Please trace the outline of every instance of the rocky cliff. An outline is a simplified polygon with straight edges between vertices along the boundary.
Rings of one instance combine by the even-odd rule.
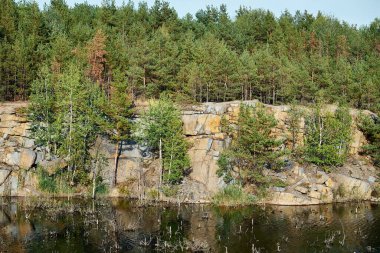
[[[352,139],[350,151],[352,158],[346,165],[330,174],[326,174],[316,167],[310,166],[302,166],[294,162],[281,172],[277,173],[268,170],[266,175],[281,180],[289,186],[285,187],[274,187],[265,202],[276,204],[292,204],[296,205],[324,203],[328,202],[349,200],[354,198],[361,199],[369,199],[374,198],[377,178],[377,170],[364,158],[359,156],[360,149],[366,142],[364,135],[352,124]],[[236,124],[239,112],[240,101],[220,103],[207,103],[183,107],[182,116],[184,124],[184,133],[190,144],[191,171],[182,184],[176,190],[176,197],[177,201],[194,202],[200,202],[209,201],[211,196],[225,186],[223,180],[217,176],[217,161],[221,152],[231,141],[222,130],[222,118],[232,124]],[[55,173],[54,168],[64,167],[64,161],[57,158],[49,157],[43,147],[37,147],[30,137],[30,124],[27,120],[23,111],[27,107],[27,103],[2,103],[0,107],[0,195],[14,196],[37,195],[42,194],[38,189],[38,182],[35,169],[38,164],[46,168],[51,174]],[[132,142],[123,142],[118,168],[117,187],[109,190],[109,195],[115,196],[148,197],[153,194],[158,182],[158,162],[146,149]],[[290,145],[291,134],[288,121],[289,106],[272,106],[266,105],[267,110],[273,113],[278,123],[272,134],[283,141],[283,148]],[[98,138],[97,143],[101,153],[108,159],[108,164],[102,171],[102,176],[107,184],[111,181],[114,165],[114,144],[104,138]],[[304,123],[303,118],[300,123],[300,128],[297,145],[303,145]],[[359,112],[351,109],[350,114],[355,119]],[[255,106],[258,101],[245,101],[245,103]],[[328,106],[325,110],[335,111],[336,106]]]

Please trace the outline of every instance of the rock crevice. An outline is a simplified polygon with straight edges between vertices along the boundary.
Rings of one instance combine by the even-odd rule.
[[[237,123],[241,102],[256,107],[258,100],[240,102],[236,101],[220,103],[207,103],[185,106],[182,111],[183,128],[185,136],[190,145],[189,154],[191,162],[191,171],[179,188],[185,202],[209,201],[212,195],[225,186],[223,180],[217,176],[217,162],[222,151],[232,142],[227,133],[222,132],[222,121],[226,120],[231,126]],[[288,205],[298,205],[327,203],[333,201],[346,201],[353,197],[361,199],[372,199],[371,194],[377,181],[377,172],[375,168],[364,161],[356,158],[346,165],[336,169],[332,174],[325,173],[317,168],[310,169],[294,164],[280,173],[268,172],[268,175],[287,183],[288,187],[278,187],[271,190],[271,198],[266,199],[267,203]],[[30,134],[30,124],[22,112],[27,107],[28,102],[21,103],[6,103],[0,104],[0,184],[0,195],[22,196],[23,195],[38,194],[35,169],[37,164],[45,167],[50,174],[54,174],[56,169],[65,167],[65,160],[57,158],[48,157],[43,147],[36,146]],[[147,194],[157,188],[158,178],[158,164],[156,159],[146,147],[141,147],[135,143],[123,142],[120,153],[117,177],[118,187],[110,191],[110,196],[125,196],[126,192],[119,189],[128,189],[128,196],[139,197]],[[278,123],[272,132],[275,137],[284,141],[284,146],[291,147],[292,135],[289,124],[289,106],[275,106],[265,105],[266,109],[274,115]],[[98,138],[100,151],[108,161],[108,165],[102,170],[101,175],[106,183],[110,183],[113,177],[115,144],[104,138]],[[359,157],[359,153],[366,140],[363,134],[353,124],[352,128],[353,132],[350,152],[353,157]],[[305,120],[301,118],[296,145],[303,146]],[[353,119],[358,116],[358,110],[350,110]],[[326,110],[336,110],[335,106],[330,106]],[[25,178],[24,182],[18,181],[21,177]],[[346,191],[347,195],[342,194]]]

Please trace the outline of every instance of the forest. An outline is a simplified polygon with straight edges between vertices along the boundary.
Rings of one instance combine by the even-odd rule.
[[[319,111],[323,104],[334,103],[343,108],[352,107],[371,110],[377,114],[380,110],[380,19],[376,18],[369,26],[358,27],[320,13],[313,15],[305,11],[292,14],[285,10],[279,18],[267,10],[241,7],[233,18],[229,16],[226,5],[210,6],[194,15],[188,14],[181,18],[168,2],[156,0],[150,8],[144,1],[134,5],[133,1],[117,6],[113,0],[106,0],[99,6],[86,3],[70,6],[63,0],[53,0],[41,9],[35,1],[0,0],[0,99],[4,101],[30,100],[29,114],[33,135],[37,145],[46,147],[51,156],[65,157],[72,183],[89,185],[88,176],[91,172],[94,186],[104,158],[90,152],[98,136],[108,136],[115,144],[114,178],[110,185],[116,185],[118,158],[123,141],[132,139],[150,148],[160,159],[160,181],[171,184],[180,183],[190,162],[187,153],[188,143],[184,142],[178,104],[256,99],[265,104],[307,104],[316,110],[307,120],[306,149],[301,152],[305,161],[321,165],[342,165],[347,156],[351,122],[346,109],[338,110],[337,115],[324,115]],[[220,172],[230,178],[231,166],[256,172],[266,166],[278,167],[274,150],[279,144],[270,137],[270,129],[277,125],[272,116],[249,108],[241,108],[238,130],[230,135],[237,137],[230,148],[225,151],[219,161]],[[379,127],[375,119],[362,119],[360,126],[371,143],[366,151],[378,164]],[[136,123],[133,107],[136,101],[156,99]],[[260,184],[261,173],[247,175],[244,180]],[[300,116],[297,111],[292,110],[294,125],[298,127]],[[294,137],[292,153],[296,153]]]
[[[258,99],[263,103],[276,104],[295,102],[304,104],[322,101],[328,103],[337,102],[359,108],[380,112],[380,19],[376,18],[370,25],[359,27],[320,13],[313,15],[305,11],[298,11],[293,14],[285,10],[279,18],[267,10],[241,7],[233,18],[228,14],[226,6],[209,6],[193,15],[179,17],[175,9],[166,2],[157,0],[150,8],[144,1],[137,4],[130,1],[118,7],[113,0],[104,0],[100,7],[86,3],[76,4],[71,8],[64,0],[53,0],[42,8],[32,1],[0,0],[0,99],[4,101],[28,100],[33,91],[33,83],[48,77],[54,85],[63,76],[71,77],[74,72],[79,83],[88,82],[96,83],[109,99],[115,90],[126,94],[130,100],[156,98],[162,94],[182,103]]]

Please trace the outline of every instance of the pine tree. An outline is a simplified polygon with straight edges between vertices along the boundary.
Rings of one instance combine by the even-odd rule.
[[[276,160],[280,153],[276,149],[281,143],[271,136],[271,130],[277,123],[273,115],[267,113],[263,107],[259,104],[253,107],[241,104],[236,132],[231,146],[223,152],[218,162],[220,169],[218,173],[220,176],[224,176],[227,181],[231,181],[233,178],[233,174],[238,174],[237,180],[244,184],[251,183],[262,184],[266,183],[265,179],[262,174],[262,169],[267,168],[276,169],[278,164]]]
[[[109,93],[108,87],[104,87],[105,78],[104,73],[106,60],[105,56],[107,53],[105,49],[106,36],[104,34],[102,30],[97,30],[92,40],[88,42],[87,47],[87,56],[89,68],[87,73],[89,77],[92,81],[97,83],[105,92]]]
[[[358,125],[361,130],[362,130],[366,137],[369,142],[364,148],[364,152],[365,154],[369,154],[372,158],[375,165],[380,166],[380,122],[379,118],[374,115],[370,116],[362,114],[359,117]]]
[[[102,105],[103,111],[107,118],[103,123],[103,129],[110,135],[112,140],[116,142],[115,148],[114,169],[113,185],[115,186],[117,182],[118,160],[120,155],[120,151],[122,147],[122,141],[128,139],[130,134],[131,127],[131,123],[130,119],[132,115],[131,107],[132,105],[130,95],[128,92],[128,85],[125,77],[120,70],[115,70],[113,74],[113,80],[111,83],[111,89],[109,101]]]

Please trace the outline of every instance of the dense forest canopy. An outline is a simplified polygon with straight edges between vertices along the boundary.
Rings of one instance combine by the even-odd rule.
[[[211,6],[199,11],[193,16],[189,14],[181,18],[167,2],[157,1],[150,8],[144,1],[136,5],[131,1],[118,7],[113,0],[104,0],[100,7],[84,3],[69,7],[64,0],[53,0],[41,10],[36,2],[28,1],[0,0],[0,100],[27,100],[34,80],[46,72],[50,75],[59,75],[69,66],[75,64],[89,80],[100,85],[107,95],[112,94],[112,84],[115,80],[126,84],[126,91],[133,99],[158,97],[162,93],[169,95],[175,94],[175,98],[181,101],[220,101],[257,98],[266,103],[287,103],[293,101],[307,103],[319,100],[348,103],[353,106],[380,112],[380,19],[376,18],[370,25],[359,28],[320,13],[315,16],[305,11],[292,14],[286,11],[279,17],[266,10],[241,7],[233,18],[229,16],[225,4],[218,7]]]

